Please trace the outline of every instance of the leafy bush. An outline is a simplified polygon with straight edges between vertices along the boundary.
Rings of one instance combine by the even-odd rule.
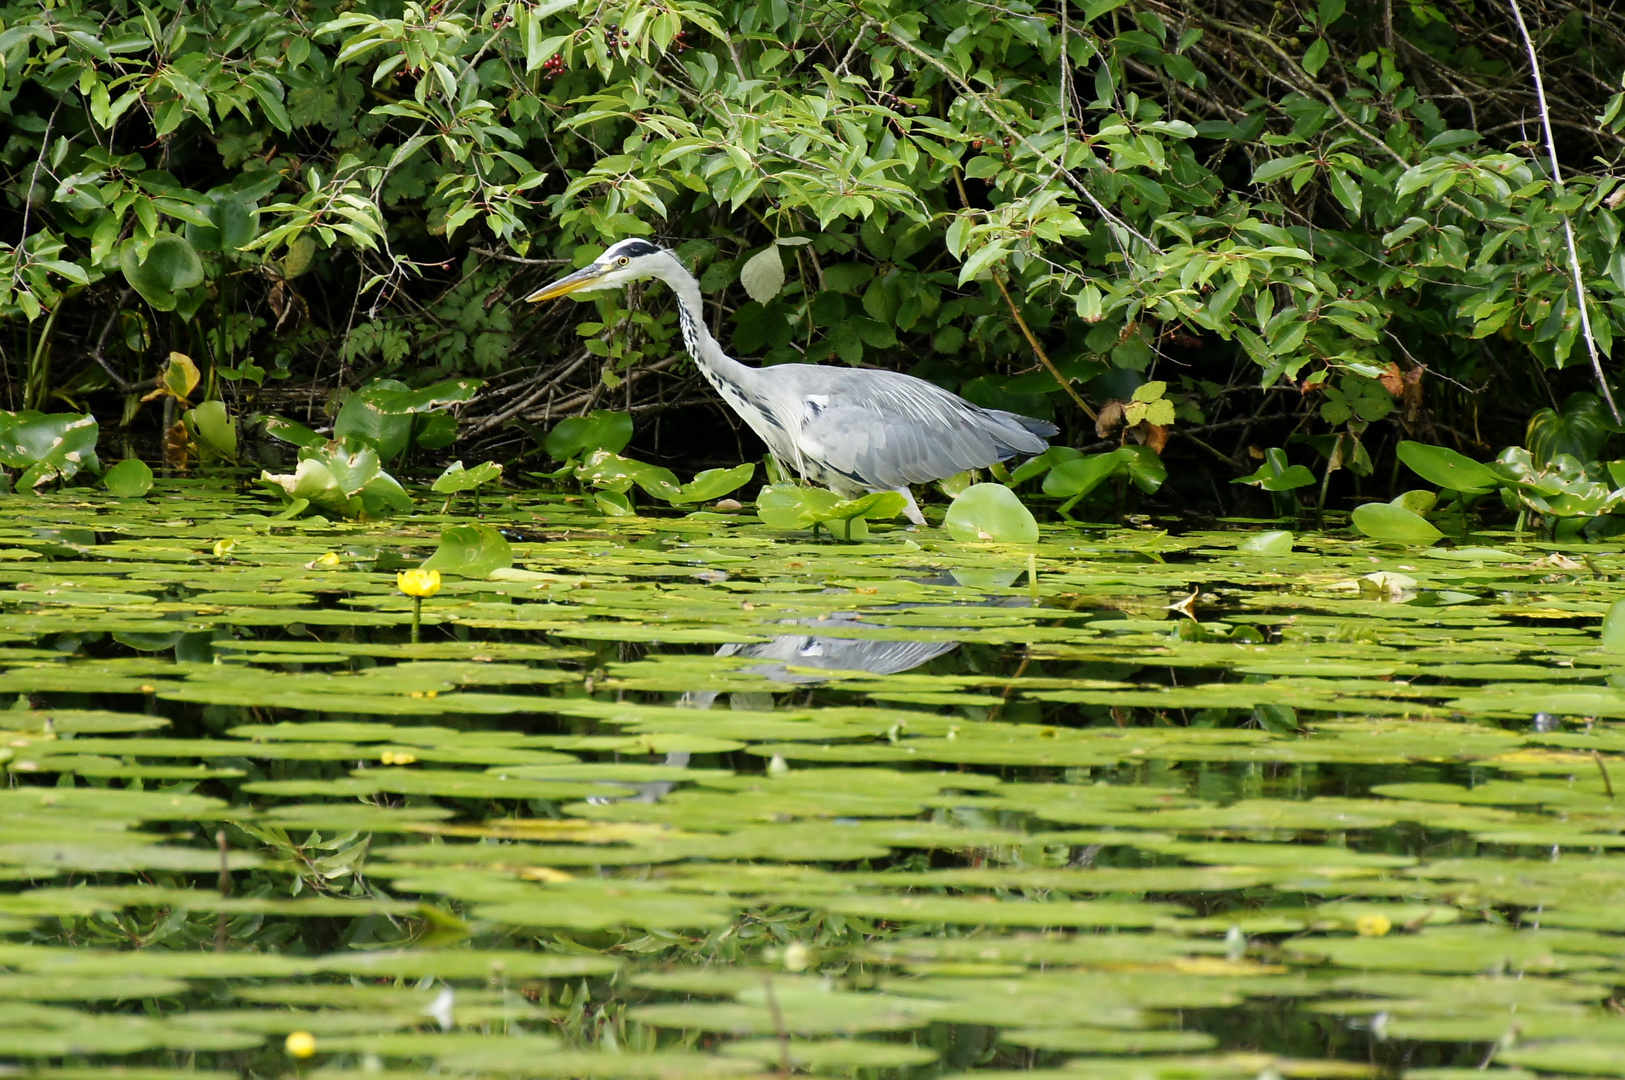
[[[676,236],[736,350],[772,361],[903,364],[986,405],[1060,417],[1081,435],[1073,396],[1121,402],[1134,439],[1160,452],[1170,435],[1272,425],[1279,446],[1307,414],[1328,465],[1365,469],[1373,424],[1428,438],[1443,426],[1511,444],[1553,378],[1561,391],[1597,390],[1581,314],[1605,358],[1625,317],[1619,179],[1592,163],[1617,155],[1625,100],[1607,90],[1623,62],[1619,37],[1554,5],[1525,4],[1546,71],[1566,175],[1560,181],[1540,144],[1516,142],[1538,116],[1521,40],[1504,7],[1446,8],[1426,0],[1389,9],[1330,0],[1169,5],[1127,0],[1042,6],[945,0],[727,0],[548,0],[538,3],[232,5],[67,0],[51,5],[1,4],[10,199],[22,226],[0,244],[0,316],[26,327],[27,351],[6,351],[21,408],[44,411],[54,394],[134,393],[155,354],[186,350],[224,394],[250,398],[278,378],[336,388],[382,377],[482,376],[523,396],[470,409],[469,437],[598,407],[603,388],[634,394],[684,364],[669,303],[602,296],[583,322],[565,305],[522,319],[509,306],[532,278],[522,260],[579,261],[622,235]],[[425,447],[453,432],[422,428],[407,437]],[[1571,227],[1585,304],[1568,270]],[[345,434],[371,429],[349,403]],[[1049,356],[1035,368],[1027,331]]]

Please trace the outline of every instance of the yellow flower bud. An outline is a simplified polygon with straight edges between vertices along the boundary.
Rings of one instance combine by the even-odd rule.
[[[1379,914],[1367,914],[1356,917],[1355,924],[1356,933],[1362,936],[1384,936],[1391,930],[1392,924],[1388,918]]]
[[[213,554],[218,558],[225,558],[230,556],[236,547],[238,542],[234,540],[223,539],[216,542],[213,546]]]
[[[306,1059],[312,1057],[317,1052],[316,1041],[311,1033],[304,1031],[294,1031],[287,1036],[285,1042],[285,1051],[292,1057],[299,1059]]]
[[[328,552],[319,557],[315,561],[315,566],[326,569],[339,567],[342,563],[341,557],[336,552]]]
[[[397,583],[399,590],[410,597],[425,598],[435,595],[441,587],[441,576],[438,571],[432,570],[413,569],[399,572],[397,576]]]

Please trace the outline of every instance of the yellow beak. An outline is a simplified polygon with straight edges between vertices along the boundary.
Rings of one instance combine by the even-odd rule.
[[[525,302],[535,303],[552,299],[586,289],[590,289],[606,273],[606,268],[594,263],[530,293],[523,298]]]

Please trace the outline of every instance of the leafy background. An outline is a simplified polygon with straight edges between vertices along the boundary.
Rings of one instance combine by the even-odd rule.
[[[514,305],[525,290],[624,235],[649,235],[674,246],[701,277],[717,334],[740,356],[904,368],[988,404],[1057,418],[1069,445],[1098,449],[1143,442],[1177,464],[1167,493],[1222,508],[1259,494],[1225,485],[1282,447],[1288,460],[1383,491],[1400,439],[1442,442],[1477,458],[1528,441],[1537,471],[1551,463],[1524,431],[1533,411],[1597,389],[1569,273],[1563,219],[1572,222],[1597,345],[1606,371],[1625,290],[1619,219],[1621,16],[1546,3],[1524,9],[1543,70],[1564,182],[1553,182],[1523,44],[1508,7],[1477,3],[1001,3],[851,0],[552,0],[492,4],[71,2],[0,6],[7,220],[0,245],[0,345],[11,408],[94,410],[108,429],[152,440],[168,415],[140,400],[173,350],[197,360],[205,397],[327,424],[346,391],[383,376],[418,385],[456,375],[489,380],[462,412],[461,441],[486,455],[543,460],[542,436],[559,418],[612,407],[633,413],[640,455],[710,465],[760,453],[692,375],[666,298],[636,293],[532,311]],[[1548,415],[1587,429],[1580,465],[1601,468],[1616,424],[1584,397]],[[786,271],[782,287],[746,294],[740,270],[773,259]]]

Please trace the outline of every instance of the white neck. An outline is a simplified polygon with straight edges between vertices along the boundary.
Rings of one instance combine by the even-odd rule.
[[[654,274],[671,288],[678,302],[680,326],[685,348],[694,358],[710,383],[726,398],[732,399],[726,384],[730,384],[743,393],[756,385],[756,371],[728,356],[708,330],[703,315],[703,302],[698,283],[673,256],[666,252],[666,257],[654,266]]]

